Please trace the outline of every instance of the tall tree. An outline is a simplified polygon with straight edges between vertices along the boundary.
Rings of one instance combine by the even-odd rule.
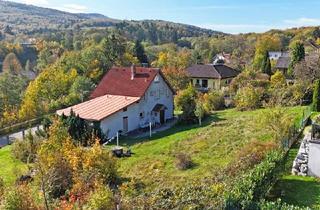
[[[146,54],[143,46],[139,40],[136,40],[134,48],[134,53],[135,55],[138,59],[140,63],[149,63],[148,58]]]
[[[313,104],[312,102],[313,111],[315,111],[319,112],[320,110],[320,80],[318,80],[320,79],[316,80],[314,89],[313,94]]]
[[[261,69],[262,72],[269,75],[270,77],[272,73],[271,68],[271,63],[269,58],[269,54],[268,51],[266,51],[264,56],[262,64]]]
[[[22,69],[21,63],[20,62],[16,55],[13,53],[9,53],[5,58],[3,62],[2,72],[6,72],[13,74],[17,74],[16,75],[21,73]]]
[[[288,74],[292,76],[293,74],[293,70],[296,64],[303,60],[304,60],[305,56],[305,49],[303,43],[300,41],[294,41],[290,46],[291,55],[291,59],[288,71]]]
[[[255,48],[255,53],[254,60],[253,64],[256,69],[261,69],[261,68],[265,54],[267,51],[278,50],[281,48],[281,42],[279,38],[280,37],[268,35],[263,35],[257,40]]]

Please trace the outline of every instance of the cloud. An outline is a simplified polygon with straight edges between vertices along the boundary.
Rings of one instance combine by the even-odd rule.
[[[288,20],[284,20],[284,23],[295,26],[309,26],[320,25],[320,19],[316,18],[312,18],[300,17],[302,18]]]
[[[84,6],[85,5],[73,4],[66,4],[61,7],[59,8],[62,10],[73,13],[83,13],[88,11],[88,7]]]
[[[40,6],[49,5],[49,4],[48,0],[16,0],[16,2],[28,4],[33,5]]]
[[[272,28],[277,28],[270,25],[260,24],[202,24],[197,26],[200,26],[198,27],[206,28],[214,30],[221,31],[228,33],[235,34],[239,33],[256,32],[263,32],[268,30]]]

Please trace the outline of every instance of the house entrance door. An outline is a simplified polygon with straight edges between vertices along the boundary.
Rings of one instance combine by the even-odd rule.
[[[160,123],[163,124],[165,123],[165,110],[160,110]]]

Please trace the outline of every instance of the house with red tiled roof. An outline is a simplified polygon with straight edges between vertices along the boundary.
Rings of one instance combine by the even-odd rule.
[[[99,122],[103,133],[110,138],[116,136],[117,132],[126,133],[141,128],[146,127],[151,122],[153,125],[158,124],[164,124],[168,120],[173,118],[174,105],[173,101],[174,91],[162,73],[160,69],[154,68],[137,67],[133,66],[131,67],[113,67],[107,72],[90,96],[89,100],[79,104],[57,111],[57,115],[70,115],[71,110],[81,118],[91,122]]]

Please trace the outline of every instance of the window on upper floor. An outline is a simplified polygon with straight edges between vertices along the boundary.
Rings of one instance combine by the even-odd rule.
[[[127,111],[127,107],[125,107],[124,109],[123,107],[123,112],[126,112]]]

